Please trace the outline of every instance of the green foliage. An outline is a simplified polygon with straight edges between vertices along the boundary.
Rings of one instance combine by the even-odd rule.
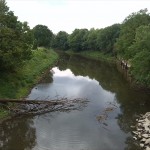
[[[146,87],[150,87],[150,49],[149,51],[143,50],[136,54],[132,61],[132,68],[131,73],[134,77],[134,78],[138,83],[148,86]]]
[[[96,29],[96,30],[93,28],[88,31],[87,29],[75,29],[71,35],[69,35],[68,40],[69,48],[73,50],[78,52],[81,51],[89,50],[96,51],[98,50],[103,52],[105,53],[109,53],[113,54],[114,49],[114,45],[116,41],[116,40],[119,36],[120,29],[120,25],[119,24],[115,24],[113,25],[100,30]]]
[[[39,47],[45,47],[49,48],[51,46],[51,42],[53,37],[53,34],[51,30],[49,30],[49,28],[47,26],[43,25],[37,25],[33,28],[34,42],[34,48]]]
[[[99,30],[95,30],[93,27],[92,29],[90,29],[87,35],[86,43],[87,45],[87,50],[97,50],[97,37],[99,33]]]
[[[8,12],[9,9],[7,5],[5,0],[0,0],[0,15],[4,15],[7,11]]]
[[[55,60],[58,58],[55,53],[51,51],[48,51],[45,49],[34,51],[30,49],[37,49],[37,47],[44,47],[48,48],[52,46],[52,47],[56,49],[67,50],[69,49],[78,52],[87,57],[105,60],[117,55],[119,57],[131,62],[131,67],[130,71],[134,78],[139,82],[148,86],[150,85],[150,75],[149,68],[150,64],[150,59],[149,55],[150,51],[150,15],[146,9],[133,13],[126,18],[121,25],[117,24],[101,29],[95,29],[93,28],[89,30],[85,29],[76,29],[70,35],[63,31],[60,31],[57,35],[53,35],[52,31],[48,29],[48,27],[44,25],[37,25],[31,30],[27,22],[20,22],[13,12],[9,10],[5,0],[0,0],[0,77],[1,75],[0,84],[0,97],[16,97],[21,96],[25,94],[29,86],[30,86],[37,81],[37,76],[41,74],[41,71]],[[9,88],[9,91],[5,90]],[[18,95],[16,93],[22,93]]]
[[[137,81],[138,82],[139,82],[150,87],[150,41],[150,25],[146,26],[140,26],[136,31],[135,41],[130,48],[130,51],[128,53],[130,58],[132,58],[132,64],[131,73]]]
[[[79,51],[86,50],[87,46],[86,42],[87,38],[88,30],[86,29],[75,29],[71,35],[70,35],[68,40],[69,44],[69,47],[74,50],[77,51]]]
[[[103,51],[105,53],[113,53],[114,49],[114,45],[116,41],[116,40],[119,36],[120,30],[120,25],[118,24],[114,24],[114,25],[107,27],[101,30],[100,31],[97,37],[97,46],[98,50]]]
[[[26,61],[23,66],[18,69],[17,72],[8,72],[10,73],[0,72],[0,94],[1,99],[2,98],[19,98],[24,96],[28,93],[30,88],[39,80],[43,72],[51,66],[58,58],[58,56],[54,51],[42,48],[35,51],[33,51],[33,55],[32,59]]]
[[[135,39],[136,31],[137,28],[143,25],[148,25],[150,22],[150,16],[148,12],[147,13],[147,9],[143,9],[145,10],[140,10],[139,12],[135,13],[133,13],[126,18],[121,26],[121,30],[120,35],[118,39],[115,48],[116,46],[117,52],[122,57],[126,59],[130,59],[129,55],[128,54],[129,50],[130,52],[130,47],[133,43]]]
[[[144,9],[130,15],[126,18],[125,19],[121,25],[119,24],[115,24],[111,26],[107,27],[103,29],[92,29],[88,31],[87,29],[75,29],[71,35],[69,35],[68,42],[71,50],[78,52],[82,55],[88,57],[100,60],[113,60],[111,56],[116,56],[127,61],[131,62],[131,66],[130,71],[134,79],[138,82],[147,86],[150,86],[150,74],[149,70],[150,62],[150,56],[149,58],[150,48],[150,15],[147,10],[148,9]],[[84,51],[87,50],[89,51]]]
[[[120,36],[119,37],[115,45],[117,55],[122,58],[126,60],[131,62],[131,66],[130,70],[131,74],[136,81],[137,82],[140,84],[142,84],[148,87],[150,87],[150,42],[150,14],[149,14],[147,9],[143,9],[145,10],[141,10],[136,13],[133,13],[126,18],[121,26]]]
[[[31,57],[31,45],[32,41],[31,37],[29,40],[30,35],[29,33],[30,31],[29,26],[28,28],[27,23],[21,23],[21,22],[17,20],[17,18],[12,11],[9,11],[9,9],[6,5],[6,4],[5,0],[1,0],[0,3],[0,9],[1,7],[0,16],[0,70],[6,71],[15,70],[18,66],[22,65],[22,62],[27,59],[30,59]]]
[[[68,38],[69,34],[63,31],[60,31],[57,35],[53,37],[52,43],[52,47],[56,49],[67,50],[69,47],[68,42]]]
[[[150,41],[149,43],[150,39],[150,25],[146,26],[142,25],[144,26],[139,26],[141,27],[137,28],[134,42],[127,50],[126,53],[127,57],[131,59],[134,58],[135,55],[141,51],[145,50],[148,51],[150,50]]]

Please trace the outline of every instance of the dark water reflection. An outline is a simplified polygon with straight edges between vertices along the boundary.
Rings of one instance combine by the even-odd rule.
[[[1,124],[0,125],[0,149],[3,150],[29,150],[36,146],[36,130],[34,126],[34,123],[33,118],[18,118],[20,119],[11,120],[4,122]]]
[[[130,125],[134,124],[135,118],[140,114],[150,110],[150,95],[147,93],[137,91],[131,88],[129,84],[117,70],[117,68],[113,65],[102,62],[93,61],[77,56],[63,55],[57,67],[53,68],[53,83],[42,83],[33,88],[30,95],[29,94],[28,99],[54,99],[63,97],[74,98],[78,97],[84,98],[88,98],[89,100],[88,106],[81,111],[74,110],[68,113],[66,112],[57,112],[49,113],[31,118],[16,119],[12,121],[6,121],[1,126],[0,133],[0,148],[7,150],[19,150],[23,149],[44,150],[126,150],[140,150],[140,148],[135,144],[131,137],[131,132]],[[109,113],[105,125],[97,121],[96,117],[102,113],[109,105],[109,103],[115,103],[120,107]],[[19,140],[21,144],[17,144]]]

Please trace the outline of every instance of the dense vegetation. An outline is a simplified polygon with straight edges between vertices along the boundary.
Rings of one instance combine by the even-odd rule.
[[[49,30],[47,26],[43,25],[37,25],[33,28],[32,32],[33,32],[34,41],[33,45],[33,49],[36,49],[38,47],[47,47],[47,48],[51,46],[51,42],[53,37],[53,34],[51,30]]]
[[[13,12],[9,10],[6,4],[5,0],[0,0],[0,98],[18,98],[26,95],[30,89],[39,79],[41,75],[50,65],[55,62],[58,57],[56,53],[50,49],[51,41],[54,35],[46,26],[42,25],[37,25],[31,30],[27,22],[20,22]]]
[[[42,25],[38,25],[36,26],[32,29],[29,27],[27,22],[22,22],[18,21],[18,18],[14,14],[12,11],[10,11],[6,4],[5,0],[0,0],[0,71],[6,72],[15,71],[27,61],[33,57],[32,54],[32,49],[36,49],[38,47],[44,47],[49,48],[51,45],[51,41],[53,37],[53,34],[51,30],[49,30],[47,26]]]
[[[5,0],[0,0],[0,61],[1,83],[5,80],[5,75],[9,76],[8,79],[14,74],[18,74],[19,70],[28,64],[32,66],[32,62],[35,58],[36,50],[41,56],[37,62],[42,61],[41,57],[46,57],[45,54],[49,57],[49,52],[44,50],[41,52],[37,51],[38,47],[52,48],[61,50],[65,51],[67,50],[71,50],[82,53],[82,55],[90,56],[100,58],[107,57],[111,58],[112,56],[124,61],[130,62],[131,65],[130,72],[136,81],[150,88],[150,23],[150,15],[147,9],[141,10],[128,16],[121,24],[116,24],[100,29],[75,29],[70,35],[64,31],[57,32],[59,34],[54,34],[47,26],[43,25],[37,25],[31,30],[27,22],[20,22],[13,12],[9,10]],[[2,97],[6,97],[3,95],[13,96],[8,94],[0,95]],[[22,85],[26,84],[26,80],[25,83],[17,83]],[[2,87],[0,90],[3,91]]]
[[[43,48],[39,48],[38,50],[34,51],[33,50],[33,55],[31,59],[24,63],[23,67],[18,68],[17,72],[0,72],[0,94],[0,98],[21,98],[22,96],[26,96],[26,95],[29,91],[30,88],[39,80],[40,80],[41,76],[45,71],[47,69],[57,60],[58,56],[54,51]]]
[[[150,14],[149,14],[147,9],[145,9],[137,12],[133,13],[126,18],[125,19],[122,23],[123,24],[115,24],[111,26],[101,29],[93,29],[93,28],[89,30],[85,29],[75,29],[69,36],[68,34],[64,32],[64,36],[60,36],[61,31],[57,34],[53,40],[55,44],[51,46],[53,46],[53,48],[64,50],[72,50],[76,52],[80,52],[83,55],[90,56],[98,58],[98,57],[102,58],[106,57],[111,56],[115,57],[120,60],[123,60],[131,64],[130,73],[134,78],[136,82],[148,87],[150,87],[150,31]]]
[[[21,65],[24,60],[30,59],[32,54],[31,51],[32,38],[31,34],[30,29],[27,24],[27,22],[23,22],[23,23],[17,20],[17,18],[12,11],[9,11],[9,9],[6,5],[6,4],[4,0],[1,0],[0,3],[0,70],[3,71],[9,70],[13,70],[20,65]]]

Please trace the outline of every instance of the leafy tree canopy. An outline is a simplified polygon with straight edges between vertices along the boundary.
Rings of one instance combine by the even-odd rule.
[[[97,37],[99,32],[98,28],[96,31],[93,27],[92,29],[90,29],[88,33],[86,38],[87,50],[97,50]]]
[[[9,69],[13,70],[19,66],[25,60],[30,58],[31,56],[31,48],[30,50],[31,45],[31,41],[30,40],[30,44],[27,39],[28,32],[30,29],[27,30],[24,25],[25,25],[25,23],[21,23],[17,18],[12,11],[9,11],[9,9],[6,4],[5,0],[0,0],[0,70],[9,70]],[[27,26],[27,23],[26,24]]]
[[[68,41],[69,34],[64,31],[59,31],[61,32],[57,32],[59,33],[55,36],[54,37],[52,41],[52,47],[57,49],[66,50],[69,48]]]
[[[86,50],[86,45],[87,47],[86,43],[88,31],[87,29],[75,29],[71,35],[70,35],[68,40],[69,44],[69,45],[73,50],[77,51]]]
[[[37,25],[33,28],[34,40],[35,43],[34,44],[38,47],[50,47],[51,46],[51,42],[53,37],[53,34],[51,30],[49,30],[49,28],[47,26],[43,25]]]
[[[120,24],[114,24],[114,25],[107,27],[103,29],[102,28],[97,37],[97,46],[99,50],[104,52],[105,53],[113,53],[114,49],[114,45],[116,41],[116,40],[119,36],[120,30]]]
[[[145,10],[140,10],[139,12],[135,13],[133,13],[130,15],[124,20],[122,25],[121,26],[121,30],[120,35],[117,41],[116,46],[118,53],[118,54],[127,59],[129,59],[127,52],[129,48],[133,43],[135,39],[136,31],[137,28],[143,25],[148,25],[150,22],[150,16],[147,9],[143,9]]]

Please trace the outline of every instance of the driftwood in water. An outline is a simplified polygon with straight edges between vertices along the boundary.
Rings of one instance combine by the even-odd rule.
[[[54,100],[27,100],[23,99],[21,100],[13,99],[0,99],[0,105],[2,105],[7,109],[8,109],[11,114],[16,115],[33,114],[39,114],[48,112],[57,111],[63,111],[80,110],[84,108],[82,107],[85,107],[88,101],[86,100],[88,99],[82,99],[76,98],[78,99],[69,100],[66,98],[62,98],[64,99]],[[15,103],[19,105],[7,105],[4,103],[14,104]]]
[[[63,98],[61,101],[57,100],[33,100],[19,99],[0,99],[0,103],[13,103],[28,104],[38,104],[43,103],[41,104],[46,103],[48,103],[54,105],[52,104],[58,103],[62,103],[66,101],[67,100],[63,100]]]

